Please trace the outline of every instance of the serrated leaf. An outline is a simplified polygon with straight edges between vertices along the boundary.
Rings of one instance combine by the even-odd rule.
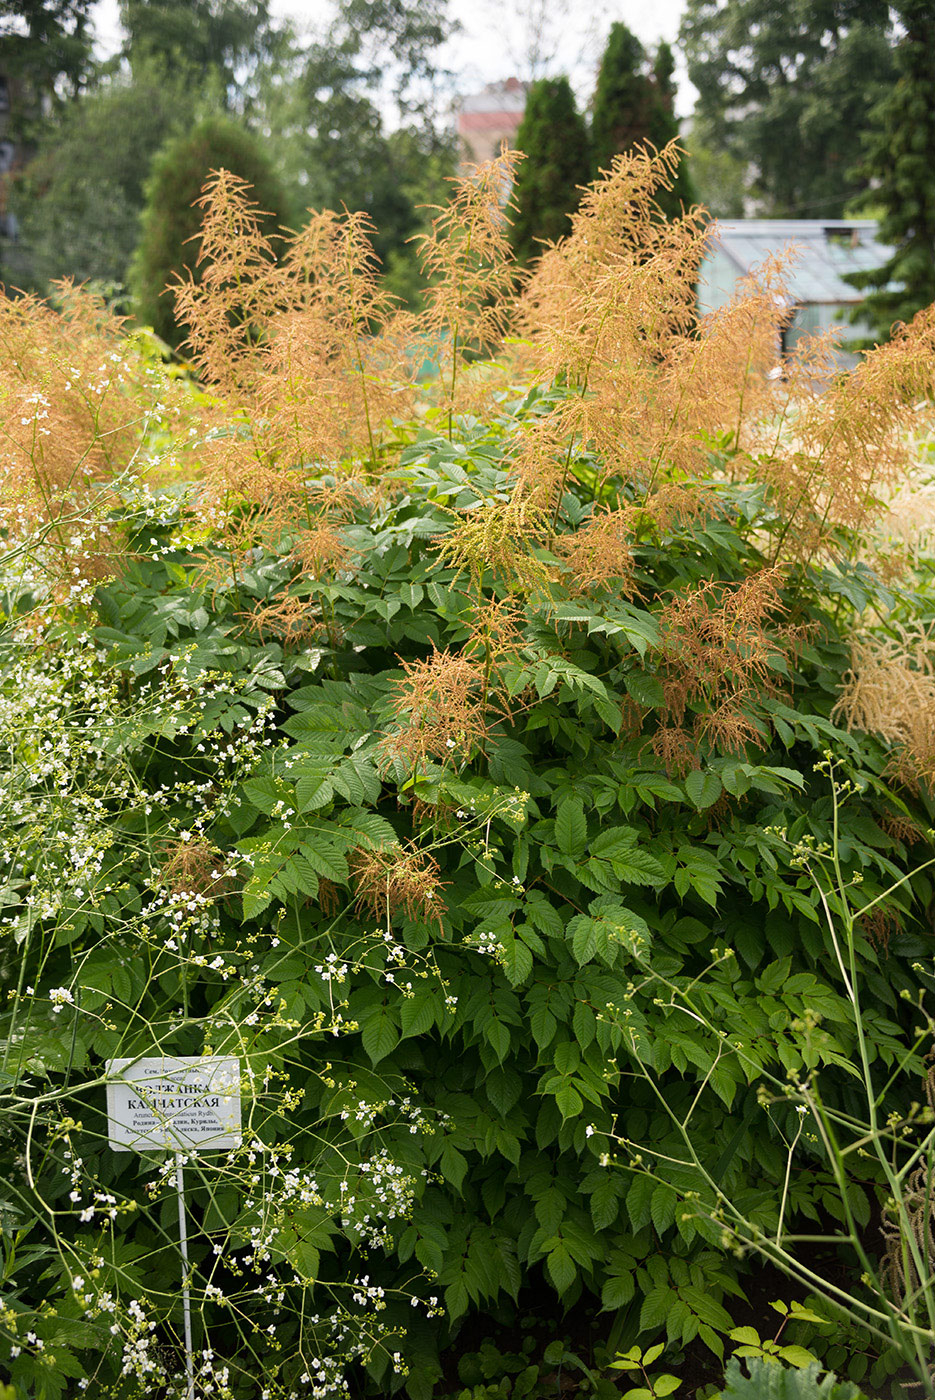
[[[546,1260],[547,1270],[558,1293],[562,1294],[568,1290],[574,1282],[578,1271],[566,1246],[560,1242],[548,1254]]]
[[[565,1084],[555,1095],[555,1100],[564,1120],[576,1116],[582,1111],[583,1101],[576,1089],[569,1084]]]
[[[645,849],[634,847],[625,853],[613,859],[611,863],[614,872],[619,880],[635,884],[652,884],[665,879],[665,872],[660,862]]]
[[[665,696],[661,680],[656,676],[643,671],[633,671],[624,678],[624,683],[629,694],[639,705],[645,708],[662,708],[665,703]]]
[[[533,956],[528,947],[513,934],[503,934],[500,940],[502,966],[511,985],[518,986],[527,980],[533,968]]]
[[[449,1139],[446,1143],[439,1160],[439,1167],[443,1177],[454,1185],[455,1189],[460,1190],[467,1170],[467,1160]]]
[[[677,1295],[668,1286],[662,1286],[652,1289],[645,1297],[641,1307],[639,1325],[641,1331],[655,1331],[664,1325],[669,1308]]]
[[[434,997],[418,990],[414,995],[403,1000],[400,1010],[400,1022],[401,1038],[423,1034],[436,1023],[436,1009]]]
[[[788,1345],[780,1345],[779,1354],[788,1364],[797,1368],[803,1368],[817,1362],[817,1358],[809,1350],[797,1345],[792,1344]]]
[[[613,1224],[617,1217],[619,1208],[619,1200],[616,1180],[608,1172],[591,1194],[590,1199],[591,1214],[595,1229],[602,1230]]]
[[[711,1293],[693,1285],[687,1285],[680,1290],[682,1298],[695,1315],[708,1325],[722,1332],[727,1332],[732,1325],[732,1319],[726,1310]]]
[[[685,779],[685,787],[687,795],[697,810],[702,810],[714,804],[720,796],[723,789],[720,778],[713,771],[696,769],[689,773]]]
[[[270,815],[280,802],[286,798],[289,790],[286,784],[270,777],[248,779],[243,785],[245,793],[248,799],[257,809],[265,814]]]
[[[363,1023],[361,1035],[363,1045],[374,1066],[395,1048],[399,1038],[399,1033],[395,1023],[385,1009],[380,1009]]]
[[[552,1041],[557,1029],[557,1022],[555,1016],[546,1008],[541,1006],[532,1011],[529,1022],[533,1037],[540,1051],[545,1049]]]
[[[555,821],[555,833],[557,845],[563,854],[572,858],[580,857],[584,852],[587,840],[587,825],[584,817],[582,801],[576,795],[564,799],[559,805]]]
[[[682,1382],[680,1379],[670,1374],[666,1373],[653,1378],[653,1391],[656,1398],[663,1397],[670,1395],[681,1386]]]
[[[464,1279],[460,1278],[444,1289],[445,1305],[447,1313],[453,1320],[467,1312],[470,1302]],[[428,1393],[432,1393],[431,1388]]]
[[[319,1281],[320,1253],[315,1246],[305,1241],[299,1241],[290,1252],[290,1260],[304,1281],[310,1283]]]
[[[569,922],[568,931],[572,937],[572,950],[578,965],[582,966],[593,959],[597,950],[597,932],[595,921],[585,915],[577,915]]]
[[[333,795],[333,787],[326,779],[306,776],[298,778],[296,785],[296,796],[298,811],[304,813],[317,810],[329,803]]]
[[[650,1203],[650,1211],[653,1225],[657,1233],[661,1235],[671,1226],[674,1220],[677,1198],[675,1191],[664,1183],[659,1183],[653,1191]]]
[[[605,1309],[619,1308],[627,1305],[635,1295],[635,1282],[632,1273],[625,1273],[608,1279],[605,1283],[601,1294],[602,1304]]]
[[[502,1063],[510,1047],[510,1033],[508,1027],[501,1021],[493,1017],[487,1023],[484,1028],[484,1035]]]
[[[653,1177],[645,1174],[635,1176],[627,1192],[626,1205],[633,1229],[637,1231],[643,1228],[651,1220],[651,1213],[650,1204],[653,1192],[657,1183]]]
[[[501,1067],[490,1071],[484,1082],[485,1091],[492,1105],[505,1117],[519,1100],[522,1092],[522,1080],[514,1070]]]
[[[626,827],[614,827],[601,831],[589,845],[589,853],[591,857],[612,860],[628,856],[636,844],[636,834],[632,828]]]
[[[730,1340],[747,1345],[760,1346],[760,1338],[758,1332],[752,1326],[741,1326],[732,1329],[729,1333]]]

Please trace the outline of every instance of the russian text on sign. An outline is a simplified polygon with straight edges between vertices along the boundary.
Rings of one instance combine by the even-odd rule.
[[[112,1149],[126,1151],[213,1151],[238,1146],[241,1140],[240,1061],[232,1057],[147,1057],[113,1059],[106,1064],[109,1142]]]

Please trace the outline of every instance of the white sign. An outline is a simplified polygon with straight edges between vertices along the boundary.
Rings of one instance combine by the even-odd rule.
[[[120,1151],[217,1151],[240,1145],[241,1137],[240,1059],[215,1057],[154,1057],[133,1059],[119,1058],[106,1063],[109,1140],[112,1149]]]

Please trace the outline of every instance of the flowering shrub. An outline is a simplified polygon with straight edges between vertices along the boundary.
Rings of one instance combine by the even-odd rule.
[[[925,870],[903,882],[910,849],[929,841],[930,775],[907,731],[867,733],[849,646],[856,618],[920,610],[876,524],[910,468],[909,438],[935,366],[935,320],[926,317],[839,381],[820,343],[770,379],[781,307],[768,274],[698,334],[690,308],[703,222],[659,223],[650,198],[671,157],[622,159],[585,200],[568,241],[546,252],[520,299],[507,275],[497,166],[441,215],[425,255],[436,276],[427,329],[401,322],[376,285],[361,220],[319,217],[274,269],[238,184],[221,175],[207,204],[205,280],[181,295],[209,399],[127,351],[128,444],[111,472],[84,445],[24,459],[8,504],[2,704],[5,821],[3,1079],[7,1196],[0,1214],[6,1257],[2,1363],[21,1396],[185,1394],[174,1163],[108,1149],[102,1063],[113,1056],[233,1054],[243,1065],[244,1146],[187,1160],[197,1394],[238,1397],[340,1396],[359,1362],[375,1387],[424,1399],[440,1378],[439,1347],[470,1310],[508,1310],[546,1287],[561,1308],[593,1296],[612,1316],[617,1345],[698,1343],[720,1358],[745,1271],[711,1213],[683,1208],[707,1184],[683,1159],[672,1122],[691,1119],[712,1176],[763,1232],[823,1218],[835,1186],[820,1144],[806,1141],[787,1181],[796,1106],[757,1095],[762,1077],[822,1075],[825,1102],[847,1113],[856,1034],[815,883],[791,858],[789,841],[838,842],[845,871],[871,912],[854,939],[870,1062],[901,1071],[887,1091],[894,1113],[905,1110],[924,1068],[911,1014],[933,885]],[[37,372],[54,377],[73,350],[66,320],[56,351],[45,308],[11,308],[41,341]],[[882,1184],[871,1159],[858,1163],[850,1209],[866,1225]],[[439,361],[418,403],[406,337]],[[862,797],[837,814],[824,751]],[[192,479],[184,489],[160,458],[182,443]],[[20,358],[6,368],[6,397],[32,373]],[[515,332],[510,351],[484,362],[505,327]],[[80,346],[106,332],[83,320]]]

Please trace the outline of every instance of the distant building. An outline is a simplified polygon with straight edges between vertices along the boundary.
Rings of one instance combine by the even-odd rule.
[[[514,77],[504,81],[487,84],[481,92],[460,99],[457,120],[457,129],[465,160],[475,164],[480,164],[498,155],[504,140],[512,149],[523,116],[526,98],[526,84]]]
[[[883,266],[893,250],[876,241],[877,226],[874,220],[747,219],[718,222],[701,266],[698,289],[698,306],[701,314],[717,310],[732,297],[737,281],[751,272],[768,257],[792,245],[798,252],[787,273],[787,292],[796,310],[783,335],[783,349],[792,350],[799,339],[833,327],[844,337],[838,355],[842,368],[854,365],[858,357],[846,348],[847,342],[869,337],[869,327],[849,323],[850,312],[863,301],[861,292],[843,280],[846,275]]]

